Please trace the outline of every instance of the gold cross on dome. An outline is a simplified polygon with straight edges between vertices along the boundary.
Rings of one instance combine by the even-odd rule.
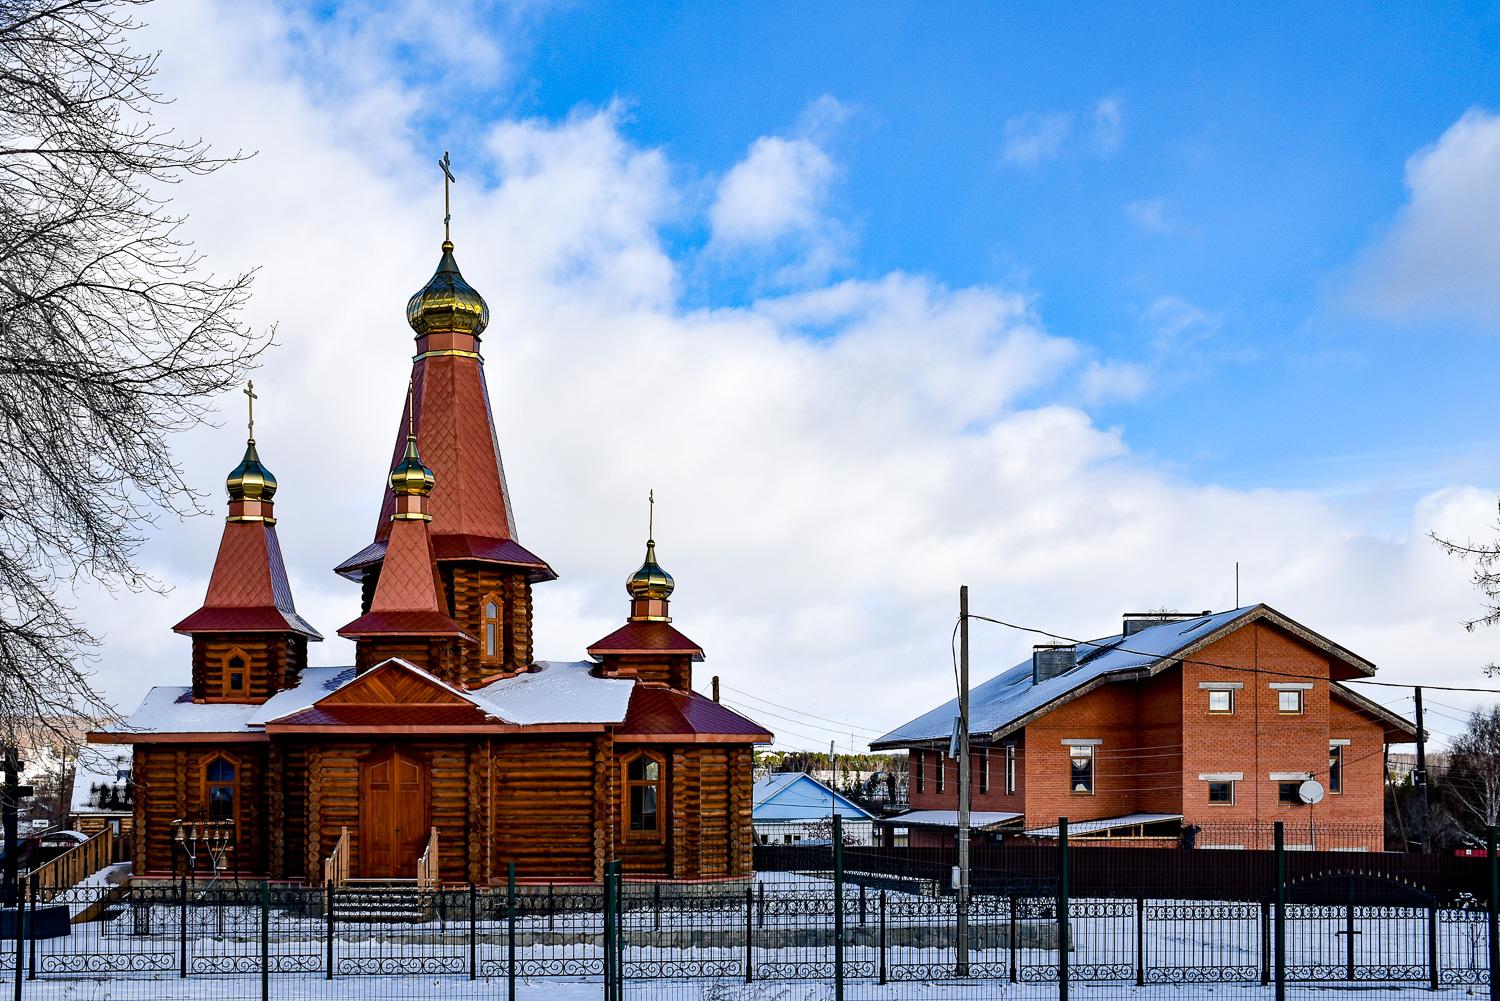
[[[247,398],[248,414],[248,437],[250,441],[254,441],[254,414],[253,410],[254,402],[258,397],[253,388],[253,381],[249,381],[246,387],[243,391]]]
[[[443,157],[438,163],[444,175],[445,180],[444,185],[445,211],[444,221],[445,231],[445,242],[451,242],[450,224],[451,218],[450,197],[449,188],[451,183],[456,183],[456,179],[451,170],[451,162],[448,151],[445,150]]]
[[[654,488],[648,491],[648,541],[654,540]]]

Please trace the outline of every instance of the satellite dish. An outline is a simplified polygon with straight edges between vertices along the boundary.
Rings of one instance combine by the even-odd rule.
[[[1307,779],[1298,786],[1298,795],[1302,802],[1310,805],[1316,804],[1322,800],[1325,794],[1324,787],[1314,779]]]

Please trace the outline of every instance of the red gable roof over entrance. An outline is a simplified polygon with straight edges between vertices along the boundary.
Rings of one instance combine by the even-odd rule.
[[[722,705],[693,692],[682,693],[668,689],[637,685],[633,692],[626,717],[615,738],[623,741],[671,738],[711,741],[717,739],[736,742],[750,741],[768,744],[774,736],[759,725]]]

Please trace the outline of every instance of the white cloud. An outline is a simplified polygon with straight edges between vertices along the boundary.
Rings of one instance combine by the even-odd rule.
[[[1124,210],[1127,217],[1135,226],[1144,232],[1152,234],[1168,233],[1176,229],[1177,224],[1165,199],[1156,197],[1131,201],[1125,205]]]
[[[843,261],[848,237],[844,227],[826,211],[829,192],[841,169],[825,147],[850,113],[849,108],[826,94],[809,105],[799,118],[794,136],[762,136],[752,143],[744,159],[735,164],[721,179],[708,212],[711,240],[708,249],[711,257],[723,258],[747,252],[758,267],[775,258],[775,281],[782,286],[820,280]]]
[[[1007,120],[1003,127],[1002,162],[1019,166],[1034,166],[1059,155],[1072,132],[1072,115],[1066,112],[1050,112],[1044,113],[1028,112]]]
[[[1159,350],[1178,350],[1206,341],[1217,335],[1223,324],[1223,314],[1201,307],[1177,295],[1163,295],[1154,299],[1147,308],[1145,318],[1147,326],[1152,332],[1154,346]]]
[[[1432,145],[1410,156],[1404,168],[1408,199],[1386,232],[1364,255],[1356,268],[1350,292],[1360,307],[1397,320],[1460,316],[1486,327],[1500,327],[1500,117],[1479,109],[1469,110]]]
[[[1110,156],[1117,152],[1123,144],[1125,133],[1123,114],[1123,101],[1117,97],[1104,97],[1097,102],[1092,113],[1092,142],[1097,153],[1102,156]]]
[[[745,159],[734,166],[722,180],[709,215],[714,239],[730,244],[767,243],[792,233],[805,233],[818,225],[829,184],[837,172],[831,157],[809,139],[767,136],[754,141]]]
[[[1263,599],[1385,666],[1387,678],[1473,681],[1492,637],[1467,635],[1456,625],[1474,606],[1465,574],[1423,538],[1430,524],[1481,535],[1494,514],[1488,493],[1449,489],[1425,499],[1400,537],[1377,536],[1325,497],[1286,491],[1229,489],[1173,476],[1068,400],[1140,390],[1139,373],[1048,332],[1027,296],[995,287],[958,288],[902,273],[828,284],[738,307],[684,309],[677,296],[681,263],[665,250],[660,229],[684,210],[665,155],[630,142],[616,108],[551,120],[498,121],[483,145],[454,154],[475,167],[455,190],[454,235],[464,273],[492,305],[485,366],[523,543],[551,561],[563,579],[537,588],[537,654],[571,658],[626,614],[622,580],[642,556],[644,491],[656,487],[659,555],[678,580],[674,620],[710,653],[698,676],[811,712],[882,729],[945,697],[955,585],[972,584],[975,610],[1070,632],[1104,634],[1124,608],[1227,606],[1234,560],[1242,561],[1247,599]],[[165,91],[180,97],[170,114],[189,131],[262,151],[255,160],[181,188],[193,236],[221,270],[263,263],[250,319],[283,321],[281,346],[257,375],[259,448],[280,479],[279,529],[299,607],[329,635],[357,613],[358,589],[328,571],[371,537],[412,351],[402,306],[436,263],[442,202],[431,150],[411,148],[400,117],[375,134],[338,126],[343,107],[288,68],[268,73],[262,53],[287,41],[274,17],[241,6],[159,8]],[[168,629],[199,602],[221,525],[201,518],[154,535],[145,557],[175,594],[82,597],[108,641],[100,683],[130,705],[149,684],[189,676],[188,643]],[[214,493],[241,449],[238,396],[227,402],[229,427],[184,436],[179,453],[198,483]],[[985,628],[974,635],[977,679],[1023,656],[1030,637]],[[1165,337],[1214,328],[1214,315],[1179,299],[1152,307]],[[313,651],[320,663],[349,663],[350,646],[335,637]]]

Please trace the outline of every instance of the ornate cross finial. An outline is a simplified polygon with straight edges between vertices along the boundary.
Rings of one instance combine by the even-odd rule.
[[[445,150],[443,157],[438,163],[444,175],[445,180],[444,187],[445,209],[444,223],[445,229],[445,242],[451,242],[450,223],[451,219],[450,198],[449,188],[451,183],[456,183],[456,179],[451,170],[451,163],[448,151]]]
[[[654,541],[654,488],[648,491],[648,542]]]
[[[254,414],[253,410],[254,402],[258,397],[254,392],[253,387],[253,381],[248,381],[246,387],[243,391],[247,398],[248,412],[248,440],[254,442]]]
[[[408,395],[408,409],[409,431],[408,436],[410,440],[415,440],[415,436],[414,418],[415,414],[414,397],[414,376],[409,378]]]

